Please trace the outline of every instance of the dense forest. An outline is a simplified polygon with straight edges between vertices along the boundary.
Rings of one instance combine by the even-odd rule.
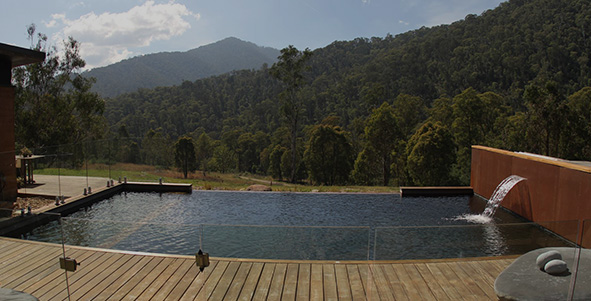
[[[170,156],[177,145],[193,145],[195,158],[191,170],[258,173],[285,180],[308,181],[318,184],[409,185],[442,185],[467,184],[469,180],[471,146],[476,144],[578,160],[591,160],[591,64],[589,57],[591,50],[591,3],[587,1],[533,0],[511,0],[479,15],[470,15],[452,24],[414,30],[402,34],[335,42],[323,48],[308,52],[285,48],[277,63],[257,70],[242,70],[169,87],[141,90],[105,100],[105,116],[111,128],[105,139],[126,138],[133,140],[120,155],[120,160],[171,167],[179,164]],[[305,57],[304,66],[291,76],[298,81],[279,75],[282,68]]]
[[[298,91],[302,114],[297,155],[301,160],[299,178],[327,184],[337,183],[382,184],[464,184],[469,181],[470,145],[481,144],[512,150],[526,151],[572,159],[591,159],[591,145],[586,138],[590,133],[591,110],[590,70],[591,28],[591,3],[584,1],[536,0],[512,0],[479,15],[469,15],[453,24],[419,29],[398,35],[381,38],[359,38],[352,41],[339,41],[313,52],[303,75],[307,82]],[[204,134],[218,151],[211,151],[209,169],[255,172],[285,179],[290,164],[280,162],[283,154],[291,151],[285,113],[281,115],[282,103],[279,95],[285,89],[266,66],[259,70],[244,70],[170,87],[139,91],[107,100],[106,116],[115,133],[123,128],[131,137],[144,137],[157,133],[174,141],[181,135],[190,135],[196,141]],[[313,175],[310,153],[318,133],[324,133],[326,142],[340,135],[346,138],[339,149],[350,153],[339,160],[340,172],[351,176],[330,179]],[[332,137],[318,128],[332,128]],[[222,168],[216,162],[233,162]],[[228,155],[225,159],[218,158],[220,153]]]

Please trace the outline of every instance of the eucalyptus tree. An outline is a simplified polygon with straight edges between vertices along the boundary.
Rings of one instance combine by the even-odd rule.
[[[353,164],[354,159],[353,148],[349,140],[348,133],[343,130],[339,125],[319,124],[313,128],[306,146],[306,150],[304,154],[304,160],[306,164],[310,180],[314,183],[329,185],[346,184],[348,180]]]
[[[296,182],[298,160],[297,151],[297,144],[298,132],[302,115],[303,105],[299,94],[301,87],[305,84],[304,73],[306,64],[313,53],[308,49],[301,51],[291,45],[281,50],[278,63],[277,61],[271,68],[269,73],[284,84],[284,89],[279,96],[282,101],[281,112],[286,119],[290,130],[290,153],[291,157],[290,182]]]
[[[71,37],[63,42],[63,53],[58,52],[57,47],[49,45],[47,36],[41,33],[36,33],[35,24],[28,26],[27,32],[33,49],[47,53],[45,61],[13,69],[13,83],[15,87],[15,130],[18,144],[29,148],[81,142],[89,139],[98,140],[106,132],[103,114],[105,103],[96,93],[90,91],[95,79],[82,77],[80,73],[85,66],[85,62],[80,55],[80,44]]]
[[[197,163],[196,159],[195,148],[192,138],[187,136],[183,136],[178,139],[174,146],[175,154],[174,152],[175,162],[176,166],[181,170],[186,180],[189,172],[194,172],[197,167]]]

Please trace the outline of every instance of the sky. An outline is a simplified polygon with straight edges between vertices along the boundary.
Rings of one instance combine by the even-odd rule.
[[[81,56],[86,61],[88,69],[109,65],[134,56],[167,51],[185,51],[230,37],[234,37],[263,46],[280,49],[292,45],[301,50],[308,48],[312,50],[324,47],[335,41],[351,40],[360,37],[384,37],[388,34],[394,35],[415,29],[453,23],[469,14],[478,14],[496,7],[503,1],[497,0],[211,0],[207,1],[199,0],[0,0],[6,3],[0,14],[0,42],[27,48],[31,47],[31,42],[28,38],[27,27],[31,24],[35,24],[37,32],[47,35],[49,44],[60,48],[69,36],[81,43]]]

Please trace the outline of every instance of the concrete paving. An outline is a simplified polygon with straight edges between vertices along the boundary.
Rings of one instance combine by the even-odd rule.
[[[53,197],[61,195],[65,196],[66,198],[84,194],[83,193],[85,188],[91,187],[92,190],[107,186],[107,178],[95,177],[63,176],[45,175],[35,175],[34,179],[36,183],[32,185],[27,185],[27,187],[19,189],[18,192],[21,195],[33,195]]]

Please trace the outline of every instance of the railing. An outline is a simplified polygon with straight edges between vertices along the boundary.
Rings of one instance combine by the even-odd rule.
[[[591,258],[581,259],[579,255],[581,249],[575,244],[547,229],[554,228],[568,229],[576,237],[587,237],[591,221],[584,221],[582,227],[575,221],[544,223],[535,223],[402,227],[300,227],[192,224],[176,223],[172,224],[147,222],[142,223],[88,218],[62,217],[49,214],[33,215],[27,219],[25,210],[25,217],[15,216],[16,220],[32,220],[30,227],[46,224],[28,232],[22,233],[19,237],[64,245],[62,251],[45,254],[39,253],[34,256],[46,257],[43,262],[55,261],[56,266],[58,258],[82,256],[80,252],[67,246],[83,246],[118,250],[174,254],[194,256],[198,250],[203,250],[213,257],[227,257],[265,259],[356,261],[366,261],[369,267],[383,264],[385,260],[401,260],[424,259],[519,255],[541,248],[559,248],[568,247],[572,255],[562,253],[575,259],[568,263],[570,276],[567,294],[574,297],[585,279],[589,277],[588,270],[579,268],[579,262]],[[76,272],[57,271],[54,266],[55,281],[64,281],[63,293],[54,287],[50,292],[62,297],[83,289],[80,282],[73,286],[66,281],[66,275]],[[91,268],[90,260],[78,259],[83,262],[77,269]],[[22,252],[13,256],[29,256],[24,248]],[[364,281],[377,281],[372,275]],[[49,292],[38,290],[45,298]],[[477,276],[472,281],[483,281]],[[6,279],[10,275],[2,275]],[[499,273],[495,270],[489,273]]]

